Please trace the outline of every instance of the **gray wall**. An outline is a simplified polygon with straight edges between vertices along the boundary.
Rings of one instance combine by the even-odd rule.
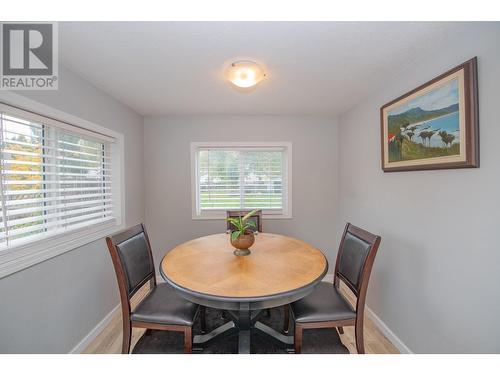
[[[146,192],[146,222],[154,249],[155,259],[158,264],[166,251],[178,244],[196,237],[208,234],[224,232],[226,224],[221,220],[191,220],[191,207],[190,141],[291,141],[293,150],[292,172],[293,176],[293,219],[280,219],[264,220],[264,230],[298,237],[313,244],[326,252],[331,263],[337,244],[332,232],[337,204],[337,148],[337,132],[336,121],[330,118],[318,117],[250,116],[206,116],[198,117],[181,116],[175,117],[146,118],[144,127]]]
[[[119,303],[119,296],[111,261],[104,240],[99,240],[6,277],[0,280],[0,353],[67,353]],[[19,92],[21,95],[124,134],[125,142],[125,192],[126,196],[125,219],[126,225],[132,225],[143,221],[144,214],[143,151],[143,124],[142,117],[62,67],[60,74],[59,90],[51,92]]]
[[[498,238],[500,218],[500,207],[498,195],[500,190],[499,144],[500,134],[499,117],[500,91],[500,24],[477,24],[473,34],[458,35],[455,41],[433,56],[426,56],[411,69],[391,80],[385,87],[340,118],[339,133],[339,224],[350,221],[382,235],[382,244],[375,263],[368,298],[368,305],[412,351],[419,353],[449,353],[500,352],[500,295],[498,291],[500,268],[500,253]],[[479,76],[481,168],[477,169],[384,173],[380,169],[379,108],[387,102],[476,55],[478,56]]]

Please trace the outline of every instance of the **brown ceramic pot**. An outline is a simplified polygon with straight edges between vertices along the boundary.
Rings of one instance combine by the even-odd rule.
[[[230,239],[231,244],[238,250],[233,251],[235,255],[242,256],[249,255],[250,253],[249,247],[250,247],[254,244],[255,240],[254,233],[250,231],[251,232],[247,232],[243,235],[241,235],[236,239],[234,240]]]

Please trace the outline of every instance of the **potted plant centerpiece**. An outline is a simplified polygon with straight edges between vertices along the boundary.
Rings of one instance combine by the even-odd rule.
[[[251,253],[249,249],[253,244],[255,240],[254,231],[255,227],[255,223],[248,220],[259,210],[253,210],[244,216],[236,218],[227,218],[226,220],[231,223],[233,227],[230,232],[230,242],[236,249],[234,252],[235,255],[240,256],[245,256]]]

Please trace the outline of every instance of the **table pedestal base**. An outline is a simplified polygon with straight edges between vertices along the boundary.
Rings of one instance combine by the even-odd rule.
[[[203,351],[203,345],[216,337],[224,336],[238,333],[238,354],[250,354],[251,332],[254,332],[263,335],[268,338],[272,338],[275,342],[279,344],[290,353],[294,352],[293,346],[294,342],[293,336],[287,336],[264,324],[257,321],[260,313],[264,310],[250,311],[248,303],[242,303],[238,312],[228,311],[227,312],[232,320],[224,324],[205,334],[199,335],[195,335],[193,339],[193,351]]]

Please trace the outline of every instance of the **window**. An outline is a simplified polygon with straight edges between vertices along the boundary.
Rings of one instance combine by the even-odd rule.
[[[224,218],[228,209],[262,209],[264,217],[271,218],[282,218],[291,216],[290,192],[291,170],[291,143],[256,143],[252,144],[234,143],[215,144],[207,143],[192,143],[193,209],[193,218]]]
[[[0,188],[1,195],[0,214],[0,265],[12,260],[13,250],[31,244],[41,245],[45,239],[77,232],[83,229],[108,227],[116,225],[119,212],[116,208],[114,163],[112,159],[115,152],[114,138],[2,104],[0,104]]]

